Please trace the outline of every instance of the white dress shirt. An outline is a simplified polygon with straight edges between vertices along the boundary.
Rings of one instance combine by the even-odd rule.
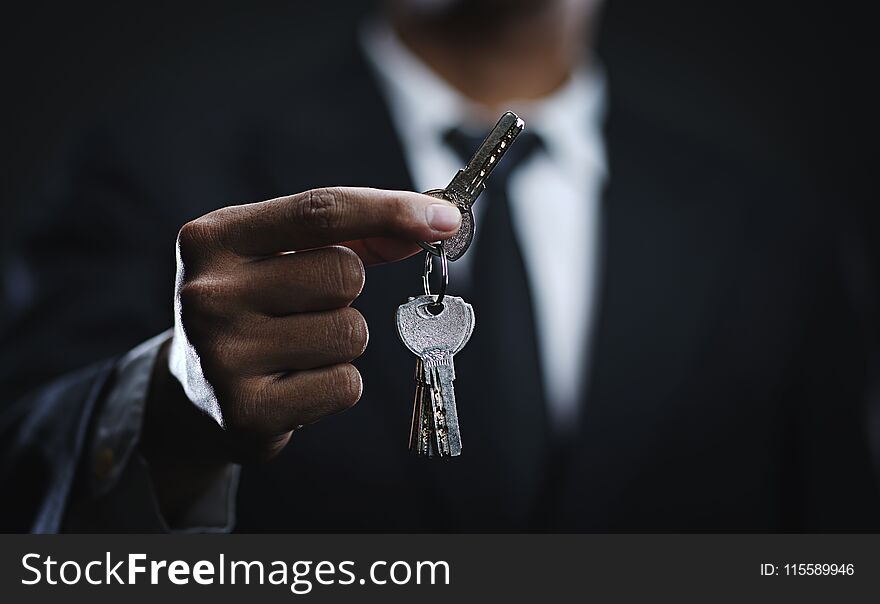
[[[564,432],[575,424],[582,391],[585,384],[589,334],[596,293],[596,261],[600,195],[607,174],[601,127],[604,102],[604,81],[593,65],[583,64],[557,92],[537,101],[513,101],[505,108],[514,110],[526,121],[526,128],[540,136],[547,150],[537,152],[511,176],[509,196],[513,226],[523,257],[534,303],[536,329],[550,419],[557,431]],[[423,191],[443,187],[462,166],[460,157],[442,140],[445,133],[454,126],[485,133],[495,122],[485,122],[486,111],[455,90],[403,45],[391,27],[384,21],[373,21],[362,28],[361,43],[383,89],[416,188]],[[451,286],[469,280],[470,259],[468,255],[450,265]],[[474,207],[477,223],[483,206],[478,200]]]

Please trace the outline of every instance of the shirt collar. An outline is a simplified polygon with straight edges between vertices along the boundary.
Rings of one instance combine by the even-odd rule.
[[[475,117],[481,114],[478,105],[451,86],[403,44],[389,23],[380,19],[366,21],[361,30],[361,45],[392,105],[392,112],[406,123],[411,132],[428,140],[439,140],[451,128],[475,123]],[[606,168],[601,130],[605,109],[605,77],[597,60],[585,58],[566,83],[550,95],[538,100],[512,101],[509,106],[526,120],[526,128],[538,134],[544,141],[548,151],[563,168],[579,174],[587,164],[605,174]]]

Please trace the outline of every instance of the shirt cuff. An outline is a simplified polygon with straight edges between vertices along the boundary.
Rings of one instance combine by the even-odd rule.
[[[185,509],[173,527],[169,526],[162,516],[155,496],[146,461],[137,450],[143,424],[145,406],[151,378],[160,349],[172,336],[172,330],[168,330],[132,349],[117,363],[114,384],[96,418],[90,452],[91,457],[90,488],[93,500],[100,501],[102,509],[108,506],[118,509],[144,509],[145,501],[135,505],[131,498],[147,495],[158,526],[169,532],[229,532],[234,524],[234,506],[240,466],[229,463],[219,479]],[[134,483],[147,483],[132,489]]]

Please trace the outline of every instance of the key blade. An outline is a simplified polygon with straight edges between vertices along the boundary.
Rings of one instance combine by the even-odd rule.
[[[459,171],[447,187],[445,191],[447,198],[459,205],[472,206],[484,189],[486,180],[514,141],[524,128],[525,122],[514,113],[509,111],[504,113],[470,160],[465,168]]]
[[[433,369],[433,377],[435,381],[438,395],[438,402],[442,409],[443,427],[443,433],[438,435],[438,448],[440,457],[455,457],[461,455],[462,448],[458,415],[453,383],[454,379],[454,367],[451,361],[446,365],[441,365]]]

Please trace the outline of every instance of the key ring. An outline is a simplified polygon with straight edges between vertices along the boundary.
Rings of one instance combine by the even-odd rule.
[[[448,263],[443,243],[439,243],[435,245],[439,251],[442,275],[441,286],[435,302],[428,305],[428,309],[437,315],[442,308],[442,302],[445,296],[449,280],[448,269]],[[429,251],[425,257],[425,266],[423,276],[423,283],[424,291],[426,296],[431,296],[429,276],[433,269],[433,252]]]
[[[417,243],[421,247],[431,255],[434,256],[440,256],[442,252],[442,247],[439,243],[421,242],[421,241]]]

